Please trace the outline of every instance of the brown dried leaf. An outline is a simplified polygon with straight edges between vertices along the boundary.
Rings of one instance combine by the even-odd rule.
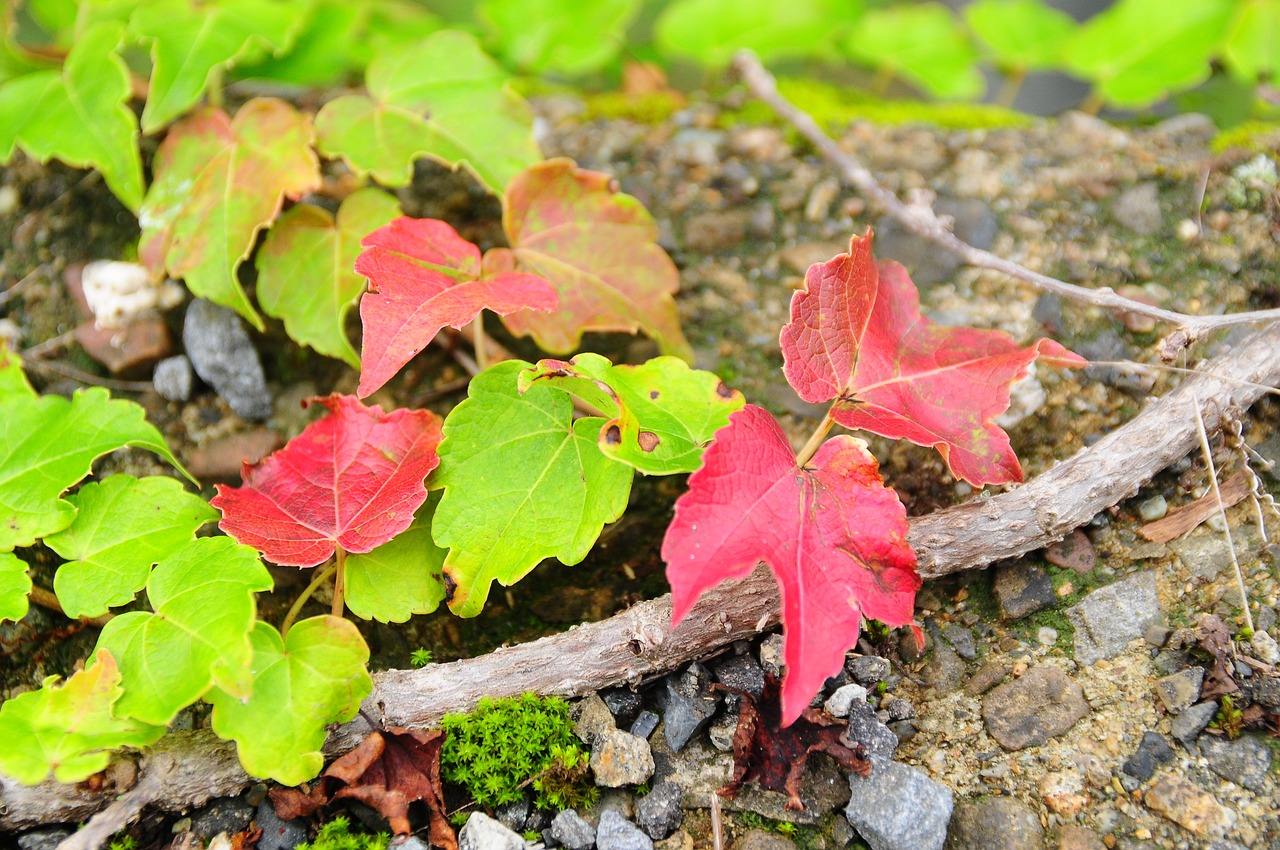
[[[1138,529],[1139,535],[1152,542],[1164,543],[1175,539],[1200,525],[1219,510],[1217,499],[1211,490],[1194,501],[1170,510],[1163,518],[1145,524]],[[1229,508],[1241,501],[1252,492],[1252,481],[1246,473],[1240,472],[1221,484],[1219,489],[1221,494],[1223,508]]]
[[[1196,635],[1200,648],[1209,653],[1214,659],[1213,665],[1207,673],[1201,689],[1200,699],[1205,700],[1214,699],[1222,695],[1239,692],[1239,688],[1233,679],[1233,663],[1234,650],[1230,635],[1221,619],[1215,615],[1202,615],[1199,620],[1196,629]]]

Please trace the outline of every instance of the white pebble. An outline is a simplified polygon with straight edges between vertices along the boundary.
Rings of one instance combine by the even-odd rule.
[[[95,318],[97,326],[103,328],[117,328],[125,326],[138,316],[151,310],[173,307],[180,303],[184,295],[182,287],[170,280],[155,281],[147,269],[135,263],[115,261],[99,261],[86,264],[82,276],[82,285],[86,301]]]
[[[0,216],[8,216],[18,211],[21,203],[21,196],[17,189],[11,185],[0,186]]]
[[[1274,665],[1280,663],[1280,647],[1275,639],[1265,631],[1260,630],[1255,632],[1251,639],[1250,644],[1257,658],[1264,663]]]
[[[865,687],[855,684],[847,684],[834,691],[824,704],[824,710],[833,717],[848,717],[851,707],[855,702],[865,701],[868,693]]]
[[[1168,510],[1168,506],[1167,501],[1163,495],[1157,495],[1143,501],[1138,508],[1139,515],[1142,520],[1149,522],[1160,519],[1166,515]]]
[[[1189,219],[1183,219],[1178,224],[1176,228],[1176,234],[1178,239],[1184,242],[1189,242],[1197,238],[1200,234],[1200,227],[1193,221]]]
[[[1059,635],[1057,631],[1050,627],[1046,626],[1039,629],[1037,635],[1037,640],[1041,645],[1050,646],[1057,642]]]

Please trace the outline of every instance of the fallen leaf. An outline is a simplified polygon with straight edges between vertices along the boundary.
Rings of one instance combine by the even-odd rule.
[[[1200,648],[1212,656],[1213,664],[1206,674],[1200,693],[1200,700],[1215,699],[1225,694],[1238,693],[1239,688],[1234,679],[1234,648],[1230,634],[1222,620],[1217,615],[1205,614],[1199,618],[1195,632]]]
[[[1189,503],[1169,510],[1165,517],[1142,525],[1138,530],[1139,535],[1149,541],[1163,543],[1173,540],[1195,528],[1219,511],[1218,498],[1211,489],[1199,498]],[[1219,488],[1224,509],[1237,504],[1253,492],[1252,479],[1243,471],[1223,482]]]

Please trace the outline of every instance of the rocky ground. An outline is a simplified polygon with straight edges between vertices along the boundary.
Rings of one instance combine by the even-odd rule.
[[[848,721],[847,741],[864,745],[875,766],[868,777],[847,774],[825,755],[812,757],[801,812],[787,811],[783,794],[748,788],[724,806],[725,847],[749,850],[867,846],[874,848],[1280,848],[1280,780],[1275,738],[1246,726],[1280,710],[1277,546],[1266,543],[1250,498],[1167,543],[1147,540],[1142,527],[1175,513],[1207,492],[1204,465],[1188,459],[1051,550],[925,585],[916,608],[928,640],[923,654],[894,634],[870,633],[819,702]],[[683,270],[681,309],[701,364],[779,415],[801,442],[822,413],[793,396],[781,374],[777,335],[807,265],[845,249],[850,234],[875,225],[877,255],[902,260],[921,288],[925,311],[938,322],[1002,328],[1024,342],[1048,334],[1093,360],[1150,362],[1160,331],[1139,317],[1104,314],[956,264],[885,220],[836,180],[831,169],[780,127],[739,124],[724,104],[695,104],[659,125],[591,120],[582,101],[543,102],[544,150],[611,172],[659,218],[664,242]],[[1074,114],[1025,129],[962,131],[853,124],[841,139],[895,191],[929,187],[963,238],[1039,270],[1089,286],[1108,286],[1186,313],[1280,306],[1280,209],[1274,196],[1237,175],[1253,153],[1211,154],[1212,125],[1194,115],[1129,132]],[[779,637],[772,634],[631,693],[610,690],[580,703],[578,722],[604,793],[597,809],[549,818],[517,808],[469,823],[463,846],[520,848],[525,830],[570,848],[711,848],[711,795],[730,778],[736,702],[710,690],[715,680],[753,692],[778,665]],[[150,390],[142,396],[186,460],[207,462],[206,477],[253,447],[267,452],[302,425],[286,400],[354,383],[349,372],[276,355],[250,386],[222,386],[201,367],[204,342],[221,339],[223,359],[256,343],[190,309],[185,321],[205,323],[181,348],[171,339],[129,366],[146,379],[155,360],[183,352],[220,401],[175,360],[155,378],[171,401]],[[1041,370],[1018,390],[1007,424],[1029,477],[1091,443],[1178,380],[1173,371],[1097,365],[1077,375]],[[7,274],[46,264],[5,331],[27,349],[75,326],[63,268],[78,217],[64,205],[95,191],[60,171],[61,188],[31,189],[34,168],[22,165],[3,176],[26,204],[2,210],[8,235]],[[873,440],[886,476],[915,515],[975,497],[969,486],[953,481],[932,451]],[[1273,397],[1240,418],[1239,434],[1218,447],[1221,479],[1254,469],[1264,492],[1280,490],[1280,479],[1265,466],[1280,458],[1280,406]],[[287,847],[306,836],[303,825],[274,822],[260,790],[155,827],[212,838],[258,819],[264,850]],[[494,210],[461,183],[433,176],[449,192],[404,197],[413,215],[465,216],[464,234],[481,240],[495,236]],[[449,648],[449,627],[410,627],[409,633],[376,635],[388,664],[415,645]],[[642,576],[658,574],[657,527],[638,530],[627,565]],[[628,583],[603,601],[582,590],[583,617],[608,615],[642,590]],[[42,652],[10,656],[24,671],[4,673],[9,693],[46,673]],[[91,259],[131,238],[124,230],[82,238],[69,259]],[[432,378],[409,375],[392,400],[411,401],[456,378],[444,370]],[[1247,636],[1224,526],[1232,530],[1256,633]],[[55,625],[35,617],[0,631],[10,647]],[[21,846],[34,850],[67,833],[55,830],[23,835]],[[1265,502],[1260,512],[1272,536],[1280,531],[1280,516]],[[266,424],[253,405],[277,399]],[[650,346],[636,340],[627,353],[643,358]],[[655,494],[666,511],[673,493]]]

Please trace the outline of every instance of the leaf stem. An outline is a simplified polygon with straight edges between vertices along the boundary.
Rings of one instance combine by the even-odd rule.
[[[335,617],[342,617],[345,606],[345,566],[347,551],[340,546],[336,546],[336,577],[331,610],[331,614]]]
[[[209,105],[222,110],[225,102],[224,91],[225,66],[218,64],[211,69],[209,75],[208,98]]]
[[[1012,109],[1025,79],[1027,72],[1025,68],[1016,68],[1006,73],[996,100],[996,104],[1007,109]]]
[[[836,422],[834,421],[829,410],[809,439],[797,455],[796,463],[798,467],[803,468],[817,451]]]
[[[280,631],[283,638],[286,634],[296,620],[302,608],[311,597],[315,591],[337,568],[336,563],[328,566],[318,572],[311,582],[298,597],[288,611],[281,625]]]
[[[56,595],[52,592],[38,585],[33,585],[28,595],[30,602],[63,615],[67,616]],[[108,613],[95,617],[88,617],[80,618],[83,622],[99,627],[105,626],[115,615]]]
[[[482,314],[478,314],[472,323],[471,328],[473,336],[473,348],[476,364],[481,372],[488,368],[488,360],[486,347],[487,337],[484,330],[482,318]]]

